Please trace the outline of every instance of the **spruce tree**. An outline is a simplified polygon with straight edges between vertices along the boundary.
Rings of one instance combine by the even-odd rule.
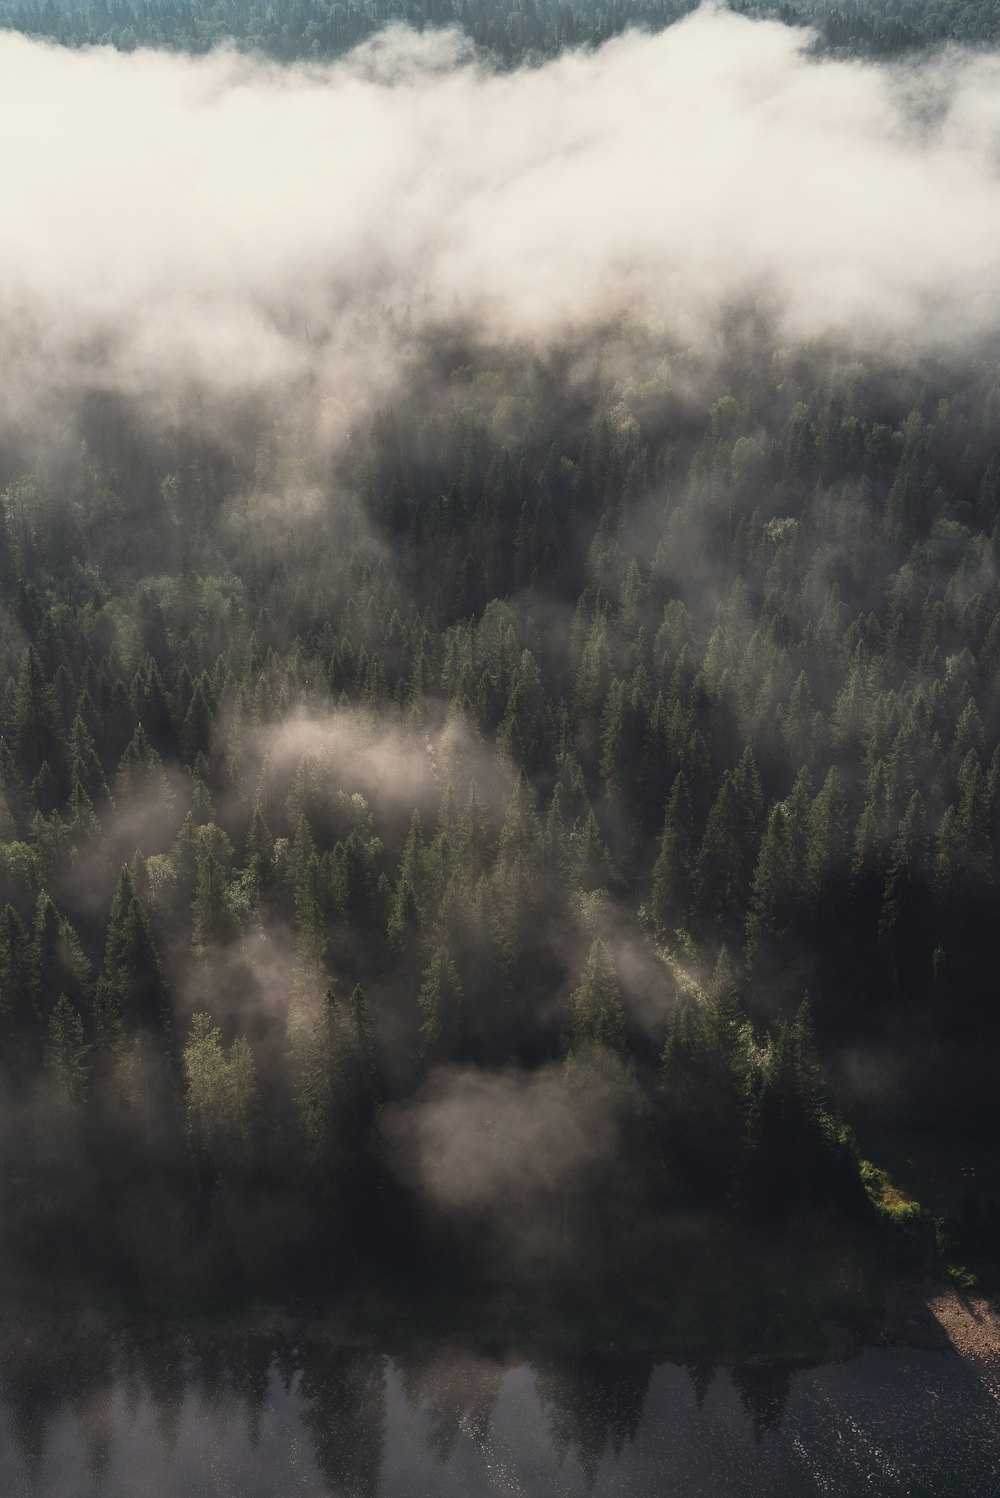
[[[461,1054],[464,1024],[464,992],[454,963],[446,947],[438,946],[434,951],[422,978],[419,996],[419,1005],[423,1017],[421,1027],[423,1054],[436,1060],[458,1060]]]
[[[91,1048],[86,1042],[83,1021],[64,994],[60,994],[49,1015],[45,1053],[46,1068],[59,1090],[71,1104],[80,1104],[86,1096],[88,1081],[86,1057]]]
[[[657,931],[662,935],[684,923],[691,898],[693,852],[693,816],[689,791],[684,773],[680,771],[674,780],[666,810],[657,859],[653,867],[650,909]]]
[[[569,1024],[568,1051],[570,1056],[577,1056],[594,1049],[603,1049],[623,1058],[627,1052],[626,1024],[621,991],[610,952],[604,942],[597,938],[592,944],[578,985],[569,996]]]

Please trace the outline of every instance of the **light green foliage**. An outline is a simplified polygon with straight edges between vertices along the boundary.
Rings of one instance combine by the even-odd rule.
[[[227,1051],[223,1047],[221,1030],[212,1024],[211,1016],[203,1012],[194,1016],[182,1059],[185,1082],[185,1099],[188,1135],[195,1156],[219,1169],[245,1168],[252,1162],[257,1134],[259,1102],[255,1063],[251,1049],[245,1037],[237,1036]]]

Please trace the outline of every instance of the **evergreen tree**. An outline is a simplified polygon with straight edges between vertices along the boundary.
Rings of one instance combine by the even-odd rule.
[[[296,1096],[310,1169],[328,1192],[339,1183],[343,1189],[362,1174],[366,1160],[367,1138],[377,1104],[372,1048],[363,990],[357,986],[346,1004],[329,989],[301,1055]]]
[[[23,654],[12,710],[12,740],[14,757],[20,773],[26,779],[32,779],[43,762],[58,766],[62,763],[61,732],[58,707],[53,688],[46,680],[36,651],[30,644]]]
[[[36,952],[27,928],[14,907],[8,903],[0,913],[0,1002],[4,1027],[29,1035],[36,1029],[39,1019],[35,1003],[35,995],[37,982]]]
[[[666,810],[657,859],[653,869],[651,897],[651,912],[658,932],[665,933],[684,921],[690,903],[694,838],[691,800],[684,773],[680,771],[675,778]]]
[[[626,1024],[621,992],[610,951],[599,938],[592,943],[579,983],[569,998],[569,1056],[579,1056],[590,1049],[601,1048],[623,1057],[627,1054]]]
[[[56,1086],[71,1104],[81,1103],[86,1096],[88,1077],[85,1059],[91,1047],[86,1042],[83,1022],[64,994],[60,994],[50,1014],[45,1052],[45,1065]]]
[[[95,742],[79,712],[75,715],[68,739],[68,755],[70,780],[76,792],[82,791],[91,803],[105,804],[109,799],[108,787],[96,750]]]
[[[437,946],[423,975],[419,997],[419,1003],[423,1018],[421,1028],[423,1053],[437,1060],[459,1060],[462,1045],[464,994],[455,965],[445,947]]]
[[[763,799],[759,777],[751,750],[747,748],[735,770],[724,774],[719,791],[710,811],[695,867],[695,893],[696,907],[703,920],[728,925],[745,910],[762,831]]]
[[[221,1031],[205,1012],[193,1016],[189,1037],[182,1056],[186,1090],[187,1129],[193,1153],[201,1163],[222,1171],[245,1169],[253,1160],[259,1099],[253,1054],[244,1036],[237,1036],[227,1054],[223,1047]]]
[[[34,1007],[39,1016],[48,1016],[58,995],[71,995],[78,1007],[88,994],[89,965],[76,932],[59,914],[50,898],[43,892],[38,898],[32,934],[32,955]]]
[[[116,1050],[124,1033],[139,1028],[162,1032],[168,1021],[168,1000],[159,957],[148,918],[138,898],[130,870],[122,868],[117,882],[106,931],[104,968],[95,999],[98,1035],[104,1045]]]
[[[236,939],[240,933],[239,921],[230,903],[228,882],[222,864],[207,845],[199,853],[196,884],[193,905],[192,946],[197,954],[203,954],[213,945],[224,945]]]

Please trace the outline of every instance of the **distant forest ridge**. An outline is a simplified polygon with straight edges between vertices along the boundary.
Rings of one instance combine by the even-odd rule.
[[[390,23],[399,22],[418,28],[457,26],[469,36],[478,50],[505,67],[554,56],[569,48],[598,45],[630,28],[660,31],[697,8],[690,0],[419,0],[291,0],[283,5],[254,0],[101,0],[0,0],[0,27],[72,46],[110,45],[126,52],[143,46],[197,54],[227,42],[285,62],[332,59],[345,54]],[[736,0],[729,7],[738,13],[812,27],[818,32],[821,52],[884,58],[948,41],[971,45],[994,44],[1000,37],[1000,10],[986,0],[846,0],[842,5],[824,0],[795,0],[777,5]]]

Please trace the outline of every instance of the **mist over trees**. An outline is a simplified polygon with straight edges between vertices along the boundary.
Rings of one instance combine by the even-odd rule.
[[[421,30],[456,26],[490,60],[504,67],[550,58],[568,49],[598,45],[632,28],[659,31],[697,8],[696,0],[533,0],[507,5],[485,0],[375,0],[303,0],[291,5],[266,5],[249,0],[217,0],[210,4],[177,3],[173,0],[27,0],[1,0],[0,26],[70,46],[110,45],[124,51],[154,47],[198,54],[225,43],[284,62],[323,60],[341,56],[395,22]],[[833,0],[729,0],[729,8],[741,15],[779,19],[785,24],[811,27],[821,52],[888,59],[949,41],[969,45],[996,44],[1000,27],[993,5],[962,0],[849,0],[842,5]]]
[[[399,1212],[419,1239],[425,1206],[487,1232],[504,1269],[618,1254],[616,1222],[645,1223],[630,1251],[655,1254],[681,1206],[769,1222],[819,1211],[875,1223],[855,1144],[824,1087],[823,1070],[860,1114],[887,1106],[952,1123],[993,1117],[997,1035],[990,958],[996,903],[998,733],[991,657],[998,634],[996,365],[956,369],[865,366],[826,349],[780,353],[752,318],[733,320],[727,347],[695,392],[672,382],[685,357],[625,328],[610,330],[584,377],[563,352],[430,350],[421,393],[373,416],[336,458],[335,503],[265,505],[283,472],[323,482],[293,431],[245,419],[255,444],[236,450],[178,424],[151,430],[122,398],[93,399],[55,477],[11,480],[4,492],[3,842],[0,851],[8,1170],[29,1152],[46,1173],[99,1174],[111,1196],[162,1193],[229,1223],[228,1263],[313,1251],[329,1212],[330,1256],[351,1256]],[[73,1201],[103,1255],[109,1219]],[[96,493],[114,525],[88,525],[88,496]],[[606,369],[648,368],[642,384]]]
[[[394,74],[289,75],[287,111],[318,119],[338,88],[429,133],[482,107],[483,149],[441,158],[440,180],[469,190],[450,239],[401,230],[364,265],[406,158],[350,180],[371,190],[369,237],[332,216],[226,259],[229,241],[129,227],[149,256],[116,278],[84,248],[76,281],[15,248],[3,336],[14,370],[0,415],[0,996],[2,1250],[12,1261],[158,1303],[325,1293],[379,1273],[439,1285],[544,1287],[566,1311],[602,1296],[653,1301],[738,1258],[750,1285],[809,1265],[832,1305],[921,1256],[926,1228],[859,1141],[890,1121],[976,1138],[995,1130],[999,1027],[992,967],[1000,866],[1000,362],[990,280],[989,146],[969,126],[989,117],[989,61],[957,65],[940,135],[903,137],[891,87],[853,64],[804,61],[782,28],[708,15],[679,26],[678,49],[757,36],[794,112],[808,68],[830,83],[829,182],[876,118],[904,211],[934,215],[937,189],[969,232],[931,237],[896,276],[892,244],[860,233],[850,276],[772,226],[717,283],[696,278],[702,249],[664,213],[609,299],[600,290],[623,260],[624,228],[560,273],[527,147],[507,156],[512,99],[578,98],[641,55],[642,37],[506,87],[453,53],[394,47]],[[193,72],[143,55],[122,87],[148,76],[186,120],[188,86],[208,119],[218,92],[285,112],[275,74]],[[327,54],[363,36],[361,13],[335,7],[281,43],[227,9],[229,32],[282,58]],[[953,1259],[989,1263],[1000,1207],[983,1191],[938,1232]],[[207,46],[220,17],[147,8],[136,41]],[[628,12],[584,36],[540,8],[505,59],[603,38]],[[682,181],[679,200],[709,238],[737,219]],[[516,215],[537,204],[533,234],[495,250],[493,203]],[[48,32],[82,43],[98,11],[46,8]],[[678,312],[650,316],[649,281],[668,250]],[[882,202],[860,190],[850,202],[861,231],[882,223]],[[181,225],[199,215],[182,168],[169,181]],[[234,186],[230,243],[256,221]],[[146,315],[144,297],[174,276],[177,300]],[[620,201],[643,222],[639,175]],[[444,292],[456,267],[469,273],[449,312]],[[205,124],[223,151],[230,115]]]

